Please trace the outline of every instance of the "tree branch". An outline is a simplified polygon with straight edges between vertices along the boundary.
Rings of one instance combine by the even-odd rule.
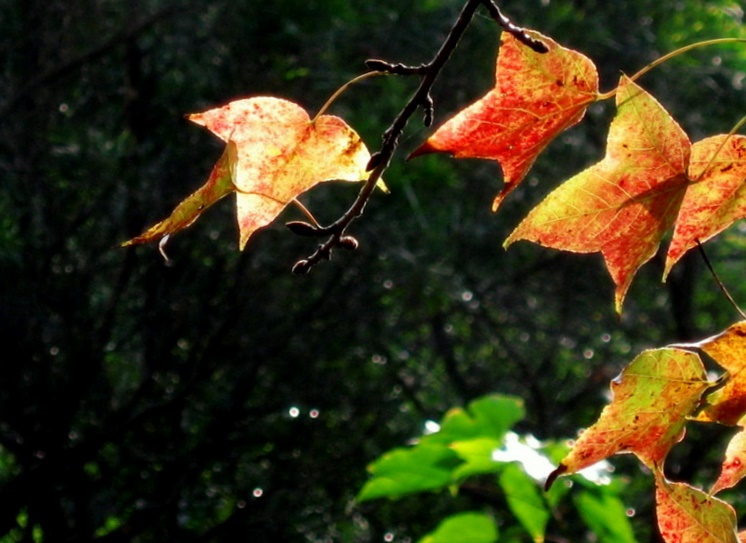
[[[372,155],[368,167],[370,174],[356,199],[347,211],[331,225],[316,230],[319,236],[330,235],[329,239],[318,247],[316,251],[307,258],[298,261],[293,267],[293,273],[306,274],[319,262],[330,259],[333,248],[339,246],[352,249],[356,248],[358,244],[344,241],[355,239],[343,234],[351,223],[363,213],[366,205],[383,173],[387,168],[398,146],[398,141],[412,115],[421,107],[424,112],[424,124],[428,127],[433,121],[434,107],[430,92],[438,76],[460,40],[480,5],[484,5],[499,24],[506,30],[537,51],[543,52],[547,50],[544,44],[528,35],[524,29],[516,26],[505,17],[491,0],[467,0],[465,4],[437,53],[429,63],[415,67],[389,63],[375,59],[366,61],[367,66],[372,69],[399,75],[418,75],[422,78],[418,88],[384,133],[380,150]]]

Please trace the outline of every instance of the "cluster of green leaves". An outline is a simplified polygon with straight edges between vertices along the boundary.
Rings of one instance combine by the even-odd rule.
[[[499,528],[493,512],[486,510],[461,511],[447,516],[432,531],[418,540],[422,543],[492,543],[496,541],[521,541],[527,534],[535,542],[544,541],[549,522],[568,517],[567,506],[575,508],[579,519],[605,543],[630,543],[635,540],[626,510],[619,495],[623,485],[621,479],[608,477],[603,485],[594,484],[581,475],[572,478],[572,483],[554,486],[546,493],[540,487],[549,465],[566,451],[566,446],[558,443],[539,443],[530,436],[520,437],[509,430],[524,417],[523,401],[515,397],[492,395],[473,400],[466,408],[453,408],[447,412],[434,431],[418,438],[413,446],[389,450],[369,466],[370,478],[356,498],[361,502],[382,498],[398,499],[415,494],[446,491],[501,496],[513,518],[502,518]],[[575,485],[579,490],[569,491]]]

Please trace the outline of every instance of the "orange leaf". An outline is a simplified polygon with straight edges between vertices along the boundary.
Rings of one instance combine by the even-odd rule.
[[[223,140],[236,142],[238,152],[235,177],[237,196],[237,215],[240,233],[239,249],[243,249],[251,235],[258,229],[272,222],[294,198],[321,182],[331,180],[358,181],[367,179],[366,167],[371,155],[358,136],[341,118],[325,115],[311,121],[306,111],[293,102],[273,97],[256,97],[232,102],[222,107],[189,116],[191,121],[205,126]]]
[[[412,153],[410,157],[433,152],[447,152],[458,158],[466,157],[485,158],[499,161],[503,170],[505,185],[493,202],[493,212],[502,201],[523,179],[538,155],[555,136],[581,120],[589,104],[596,100],[598,95],[598,74],[592,61],[580,53],[560,46],[549,38],[534,32],[530,33],[548,46],[549,51],[543,54],[537,53],[507,33],[502,33],[502,42],[497,61],[495,87],[479,100],[461,111],[439,128],[425,143]]]
[[[582,253],[601,252],[616,286],[616,308],[619,313],[625,296],[637,270],[654,255],[666,230],[672,225],[687,185],[686,172],[689,160],[690,144],[686,134],[657,101],[627,77],[622,77],[616,95],[618,112],[610,127],[605,158],[561,185],[529,213],[505,242],[506,247],[515,241],[525,239],[549,247]]]
[[[717,422],[730,425],[737,424],[746,413],[746,358],[746,321],[742,321],[731,326],[720,334],[696,344],[728,372],[727,381],[723,387],[710,394],[707,398],[707,405],[696,419],[707,422]]]
[[[237,152],[235,143],[229,143],[223,154],[215,165],[206,183],[176,207],[168,218],[154,225],[141,235],[122,243],[122,247],[166,239],[171,235],[190,226],[209,207],[235,190],[233,183]]]
[[[656,476],[656,514],[662,538],[667,543],[738,543],[739,539],[736,530],[736,515],[734,509],[728,504],[686,484],[666,482],[662,476]]]
[[[709,385],[702,362],[697,354],[679,349],[666,348],[646,351],[635,358],[611,384],[613,400],[602,412],[598,420],[581,434],[570,452],[548,479],[547,485],[551,485],[556,477],[563,474],[571,474],[619,452],[632,452],[653,470],[661,464],[671,447],[683,437],[686,419],[696,407],[702,393]]]
[[[746,216],[746,135],[718,135],[695,143],[692,147],[689,169],[689,178],[695,181],[688,187],[681,206],[666,261],[664,278],[676,262],[690,249],[696,246],[697,240],[703,242],[721,232],[737,220]]]
[[[746,429],[741,428],[739,432],[731,439],[726,450],[725,459],[721,467],[721,472],[717,480],[709,493],[713,495],[722,490],[735,486],[746,474]]]

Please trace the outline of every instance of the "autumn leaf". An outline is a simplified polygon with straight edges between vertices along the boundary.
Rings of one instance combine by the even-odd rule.
[[[746,217],[746,136],[738,135],[718,135],[696,143],[692,146],[688,177],[694,181],[687,189],[680,208],[673,236],[667,254],[664,275],[664,279],[675,263],[690,249],[697,245],[697,241],[704,242],[724,230],[737,220]]]
[[[293,102],[273,97],[258,97],[232,102],[220,108],[188,116],[193,122],[203,125],[225,141],[234,141],[238,148],[235,185],[237,193],[237,216],[240,233],[239,249],[243,249],[251,235],[258,229],[272,222],[294,198],[321,182],[330,180],[359,181],[367,179],[366,167],[370,159],[370,154],[358,135],[339,117],[324,115],[311,121],[306,111]]]
[[[737,424],[746,413],[746,358],[746,321],[742,321],[731,326],[721,334],[695,344],[716,361],[722,367],[727,371],[727,380],[724,386],[707,396],[707,404],[696,420],[707,422],[717,422],[730,425]]]
[[[746,430],[742,426],[729,443],[726,449],[725,458],[721,467],[721,473],[709,493],[713,495],[724,489],[731,488],[741,481],[746,474]]]
[[[574,473],[614,454],[622,452],[632,452],[653,470],[660,465],[672,446],[683,437],[685,421],[698,404],[702,392],[709,386],[702,362],[697,354],[680,349],[666,348],[645,351],[635,358],[611,384],[612,403],[605,407],[596,423],[582,433],[569,453],[550,476],[546,483],[549,487],[559,475]]]
[[[186,228],[193,224],[206,209],[235,190],[233,179],[235,174],[237,151],[235,143],[230,142],[214,167],[206,183],[176,207],[168,218],[152,226],[141,235],[122,243],[122,247],[167,239],[170,235]]]
[[[739,541],[736,531],[736,515],[734,509],[728,504],[686,484],[668,482],[659,474],[656,478],[656,514],[662,538],[667,543],[735,543]]]
[[[555,136],[581,120],[589,104],[596,100],[598,95],[598,74],[592,61],[578,52],[561,47],[555,41],[532,31],[531,35],[548,46],[548,53],[537,53],[508,33],[502,33],[502,41],[497,60],[495,87],[479,100],[461,111],[445,123],[421,146],[411,154],[409,158],[428,153],[439,152],[449,153],[458,158],[471,157],[497,160],[502,167],[505,186],[493,202],[493,210],[497,209],[501,202],[523,179],[539,154]]]
[[[249,238],[255,231],[271,222],[298,196],[321,182],[330,180],[359,181],[369,178],[366,169],[370,154],[358,135],[339,117],[324,115],[312,121],[305,110],[293,102],[273,97],[257,97],[231,102],[224,106],[188,116],[190,120],[207,128],[227,143],[235,145],[235,159],[230,160],[232,190],[237,194],[237,217],[240,235],[239,248],[243,250]],[[187,215],[179,211],[180,220],[167,220],[168,235],[185,227],[199,217],[194,204],[198,201],[194,195],[179,206],[186,206]],[[150,241],[163,234],[164,227],[160,226],[151,234],[132,239],[128,244]],[[227,194],[226,176],[221,173],[220,198]],[[194,194],[213,193],[214,189],[206,190],[207,185]]]
[[[686,174],[690,153],[690,143],[685,133],[660,104],[650,95],[624,75],[619,83],[616,99],[618,111],[611,125],[604,159],[564,183],[533,209],[506,240],[505,247],[522,238],[548,247],[581,253],[601,252],[616,286],[615,299],[617,312],[621,312],[622,303],[636,271],[656,253],[664,233],[672,226],[687,186]]]

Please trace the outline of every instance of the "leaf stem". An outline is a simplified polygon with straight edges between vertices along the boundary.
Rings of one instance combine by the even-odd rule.
[[[379,71],[370,71],[355,77],[338,88],[326,101],[311,121],[312,124],[321,116],[322,116],[338,97],[354,84],[374,76],[384,75],[387,72]]]
[[[668,53],[650,63],[630,77],[631,81],[635,81],[647,73],[661,64],[677,56],[702,47],[732,43],[746,43],[746,38],[717,38],[715,39],[705,40],[684,46]],[[617,91],[617,87],[606,93],[599,94],[596,100],[605,100],[614,97]]]
[[[701,180],[701,179],[706,173],[710,168],[714,162],[717,156],[722,150],[732,135],[733,136],[746,122],[746,115],[738,121],[728,133],[711,157],[709,161],[703,170],[699,174],[696,179],[691,180],[692,183],[695,183]]]
[[[301,202],[297,198],[293,198],[292,203],[296,205],[300,210],[317,229],[321,228],[321,226],[308,208]]]
[[[746,314],[738,305],[718,276],[701,243],[698,239],[697,241],[697,245],[701,255],[707,267],[721,291],[742,318],[746,320]]]

